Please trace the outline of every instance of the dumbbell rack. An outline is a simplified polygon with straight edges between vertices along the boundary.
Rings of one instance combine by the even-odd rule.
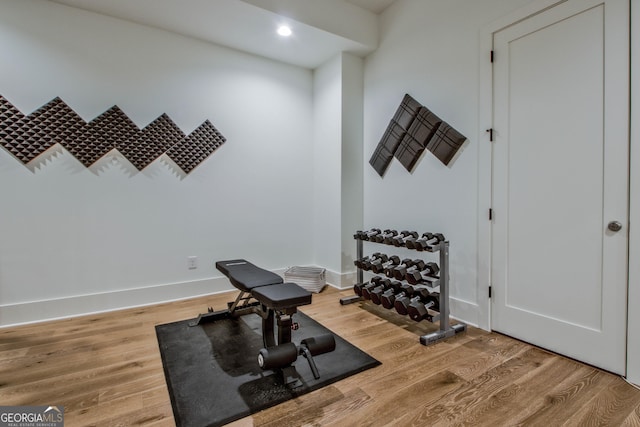
[[[424,345],[430,345],[465,331],[467,327],[465,323],[450,324],[449,289],[449,241],[445,240],[440,242],[438,246],[426,248],[424,252],[439,252],[439,265],[440,269],[439,276],[439,315],[431,317],[430,321],[434,322],[438,321],[440,326],[438,331],[426,335],[420,336],[420,343]],[[340,298],[340,304],[344,305],[353,303],[364,300],[361,296],[357,295]],[[357,259],[363,259],[363,240],[356,238],[357,246],[357,251],[356,255]],[[357,267],[357,279],[358,283],[364,283],[363,270]]]

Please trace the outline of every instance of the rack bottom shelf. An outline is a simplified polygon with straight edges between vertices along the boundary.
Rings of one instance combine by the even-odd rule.
[[[433,344],[463,332],[467,330],[467,325],[463,323],[458,323],[450,326],[448,317],[444,323],[438,314],[437,317],[435,316],[430,320],[432,323],[440,321],[441,329],[426,335],[420,336],[420,344],[427,346]],[[346,305],[362,301],[366,301],[361,296],[357,295],[348,296],[340,298],[340,305]]]
[[[364,300],[363,299],[361,296],[357,295],[353,295],[353,296],[344,297],[340,299],[340,304],[342,305],[346,305],[354,303],[360,301]]]
[[[463,323],[459,323],[451,326],[445,330],[440,330],[420,337],[420,344],[427,346],[453,336],[459,333],[466,331],[467,325]]]

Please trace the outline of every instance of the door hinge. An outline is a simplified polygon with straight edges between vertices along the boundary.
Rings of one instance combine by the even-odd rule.
[[[492,296],[492,286],[489,286],[488,292],[489,296],[490,299]]]
[[[490,62],[493,63],[494,63],[494,52],[495,51],[491,50],[490,55]]]
[[[489,210],[489,219],[490,221],[493,220],[493,211],[491,207]]]
[[[493,128],[489,128],[491,129],[488,129],[485,131],[489,133],[489,138],[490,142],[493,142],[493,136],[494,132]]]

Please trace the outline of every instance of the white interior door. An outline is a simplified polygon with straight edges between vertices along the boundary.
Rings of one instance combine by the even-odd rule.
[[[625,373],[628,215],[628,136],[629,0],[569,0],[494,34],[494,128],[492,202],[494,213],[492,228],[492,329],[616,373]],[[619,231],[609,231],[608,224],[615,221],[622,225]]]

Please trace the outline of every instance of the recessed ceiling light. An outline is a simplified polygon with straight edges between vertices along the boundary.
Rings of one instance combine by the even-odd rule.
[[[291,35],[292,33],[292,32],[291,28],[285,25],[283,25],[278,28],[277,33],[282,36],[286,37]]]

